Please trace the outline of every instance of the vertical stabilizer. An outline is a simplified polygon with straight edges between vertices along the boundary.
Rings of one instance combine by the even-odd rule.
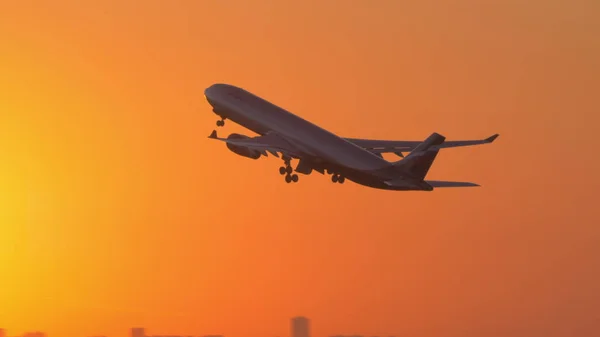
[[[439,151],[439,148],[431,148],[441,144],[445,141],[445,137],[437,133],[433,133],[424,141],[415,148],[406,158],[395,163],[395,166],[402,170],[405,173],[416,179],[423,180],[427,174]]]
[[[413,155],[415,155],[421,152],[425,152],[427,150],[432,146],[436,145],[440,145],[445,141],[445,137],[437,133],[433,133],[426,139],[416,147],[410,153],[407,157],[408,158]]]

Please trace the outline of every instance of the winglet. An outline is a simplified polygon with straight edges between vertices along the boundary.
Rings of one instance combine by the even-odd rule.
[[[495,134],[491,136],[484,140],[487,142],[490,143],[494,141],[499,135],[500,134]]]
[[[218,138],[217,134],[217,131],[215,130],[213,130],[211,134],[210,134],[208,138],[216,139]]]

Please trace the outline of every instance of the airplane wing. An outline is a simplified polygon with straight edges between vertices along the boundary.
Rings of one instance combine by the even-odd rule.
[[[402,152],[409,152],[416,148],[423,141],[400,141],[378,140],[347,138],[344,139],[351,142],[376,154],[385,153],[394,153],[403,157]],[[491,143],[500,135],[496,134],[485,139],[478,140],[446,141],[444,143],[431,147],[437,149],[454,147],[469,146]]]
[[[226,138],[219,138],[215,129],[208,138],[219,140],[232,145],[246,147],[250,149],[255,150],[266,156],[268,152],[277,157],[279,157],[278,152],[283,154],[285,156],[299,158],[301,155],[299,151],[290,143],[275,133],[270,132],[262,136],[253,137],[235,138],[230,137]]]

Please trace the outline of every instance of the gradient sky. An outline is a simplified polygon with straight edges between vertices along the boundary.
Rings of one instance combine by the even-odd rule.
[[[235,0],[159,1],[22,1],[0,1],[0,324],[13,336],[29,330],[46,331],[51,337],[126,336],[131,326],[144,326],[156,334],[224,333],[227,337],[288,337],[289,317],[300,314],[312,318],[314,337],[340,333],[407,336],[528,337],[591,336],[600,333],[600,238],[598,197],[600,162],[597,155],[600,100],[600,2],[593,0],[411,1],[253,1]],[[430,171],[429,178],[479,182],[483,188],[404,193],[373,190],[351,183],[333,184],[323,175],[302,176],[299,184],[287,185],[277,171],[281,161],[273,158],[252,161],[229,152],[223,144],[207,139],[217,119],[203,98],[203,90],[216,81],[238,85],[344,137],[421,140],[434,131],[456,140],[502,134],[494,145],[443,151]],[[221,133],[244,131],[230,122]]]

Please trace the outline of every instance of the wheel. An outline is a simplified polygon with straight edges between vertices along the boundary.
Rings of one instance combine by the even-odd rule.
[[[331,179],[333,183],[337,183],[338,181],[338,176],[336,175],[332,175],[332,178]]]
[[[284,169],[286,169],[286,173],[291,174],[292,172],[293,171],[291,166],[288,166]]]
[[[286,167],[281,167],[279,169],[279,173],[282,175],[284,175],[288,172],[286,172]]]
[[[286,183],[291,183],[292,181],[292,176],[288,175],[286,175],[285,178]]]
[[[295,183],[298,182],[299,178],[297,174],[293,174],[291,177],[293,182]]]
[[[338,178],[338,182],[341,184],[343,184],[345,180],[345,177],[341,176]]]

